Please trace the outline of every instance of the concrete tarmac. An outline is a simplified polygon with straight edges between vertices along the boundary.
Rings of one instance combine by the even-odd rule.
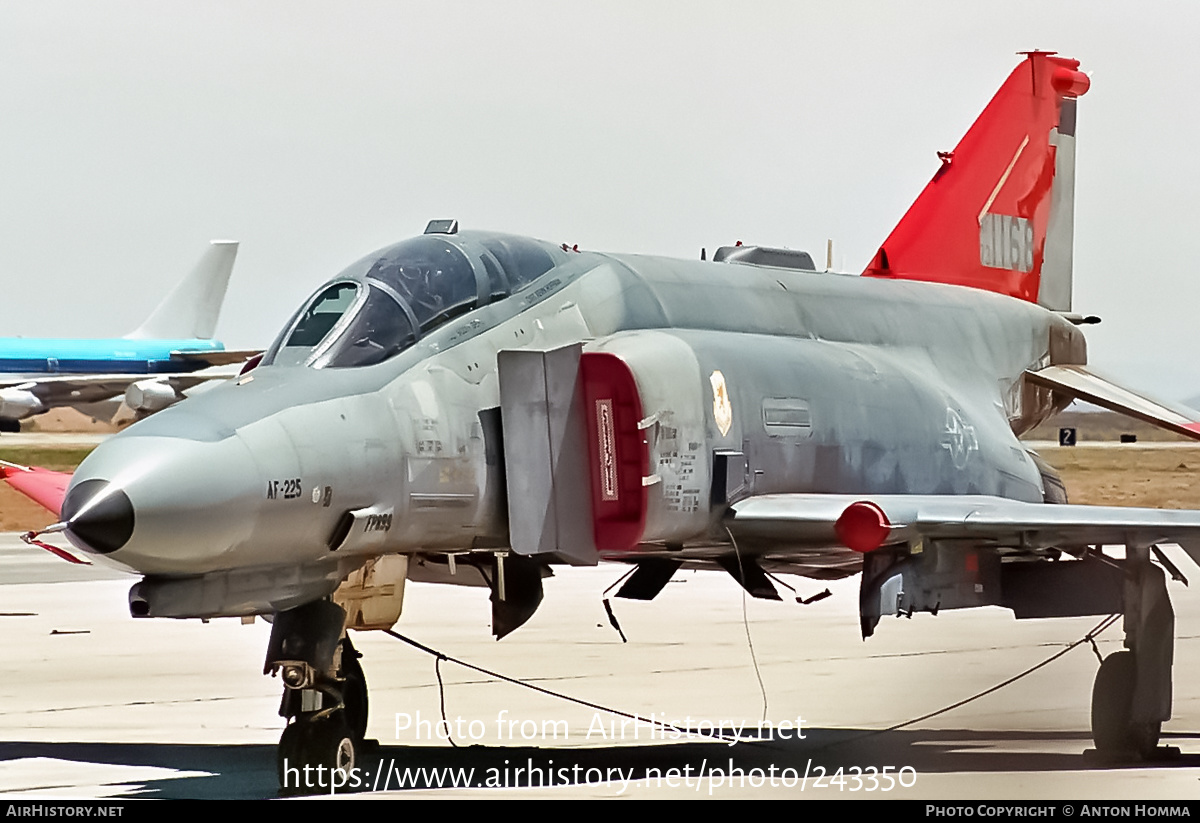
[[[1098,662],[1088,643],[987,697],[899,730],[882,731],[977,694],[1047,659],[1086,634],[1097,619],[1015,621],[1006,610],[986,609],[884,620],[869,642],[860,640],[856,615],[857,578],[828,585],[833,596],[807,606],[747,599],[724,573],[680,573],[654,602],[612,601],[627,643],[610,627],[600,595],[624,570],[607,567],[560,571],[546,583],[545,602],[528,625],[498,643],[490,638],[487,590],[411,584],[398,631],[445,654],[594,705],[575,704],[460,667],[377,632],[354,635],[370,687],[372,750],[364,753],[356,782],[400,797],[538,797],[946,799],[1193,799],[1200,788],[1200,599],[1178,583],[1171,586],[1176,613],[1175,717],[1164,728],[1163,742],[1183,752],[1160,763],[1106,764],[1089,757],[1089,694]],[[265,622],[133,620],[125,610],[131,576],[63,562],[4,534],[0,541],[0,795],[6,798],[263,798],[276,796],[275,745],[284,723],[277,715],[280,684],[260,674],[270,627]],[[735,735],[748,738],[765,715],[777,732],[772,742],[730,742]],[[1105,655],[1121,646],[1119,625],[1099,637]],[[598,706],[672,724],[671,728],[627,720]],[[787,577],[806,598],[827,585]],[[1200,579],[1196,567],[1177,549],[1171,556],[1186,574]],[[435,788],[458,779],[477,788]]]

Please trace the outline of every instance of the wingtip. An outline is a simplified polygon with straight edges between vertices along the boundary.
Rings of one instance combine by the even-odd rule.
[[[0,460],[0,479],[5,479],[19,472],[32,472],[30,467],[8,461]]]

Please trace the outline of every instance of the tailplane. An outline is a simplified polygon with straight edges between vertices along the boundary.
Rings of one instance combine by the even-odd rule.
[[[140,327],[126,337],[131,339],[212,339],[238,248],[237,241],[214,240],[193,270],[169,293]]]
[[[1029,52],[952,152],[938,154],[942,165],[879,250],[863,275],[964,285],[1010,295],[1058,311],[1070,311],[1071,303],[1076,99],[1088,90],[1089,78],[1078,70],[1078,61],[1058,57],[1049,52]]]

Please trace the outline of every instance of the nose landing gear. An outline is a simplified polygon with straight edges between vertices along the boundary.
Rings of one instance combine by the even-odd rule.
[[[279,714],[289,720],[277,747],[277,768],[281,792],[288,794],[329,793],[358,786],[358,767],[367,726],[368,710],[367,687],[357,652],[344,632],[345,611],[329,601],[321,601],[276,614],[264,672],[281,674],[285,686]]]

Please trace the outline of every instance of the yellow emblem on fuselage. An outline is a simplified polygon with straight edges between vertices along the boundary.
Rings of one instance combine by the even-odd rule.
[[[715,369],[709,377],[713,392],[713,413],[716,424],[722,436],[727,435],[732,425],[732,407],[724,377],[721,371]]]

